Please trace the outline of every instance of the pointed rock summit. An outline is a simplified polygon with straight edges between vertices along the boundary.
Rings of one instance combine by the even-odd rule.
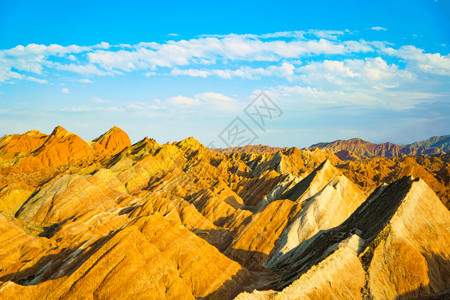
[[[327,159],[321,164],[303,180],[290,189],[280,196],[280,199],[288,199],[299,203],[311,197],[317,193],[321,190],[334,178],[342,174],[337,168],[332,165],[328,159]]]
[[[65,135],[69,133],[66,129],[61,126],[56,126],[58,127],[55,127],[51,134],[51,136],[56,136],[60,137]]]
[[[256,292],[251,294],[243,293],[236,299],[272,299],[276,292],[276,299],[290,299],[298,297],[305,299],[327,298],[336,299],[380,299],[415,298],[439,292],[449,286],[450,263],[450,234],[449,227],[450,213],[424,181],[410,176],[401,179],[389,185],[380,186],[347,220],[337,227],[317,233],[314,237],[295,248],[270,267],[277,274],[279,279],[271,285],[272,291]]]
[[[48,135],[33,131],[18,135],[7,135],[0,139],[0,299],[147,299],[282,299],[407,299],[448,294],[450,283],[450,213],[438,197],[448,197],[450,155],[360,159],[344,162],[328,149],[301,150],[293,148],[272,152],[257,146],[227,154],[209,150],[193,138],[162,145],[151,139],[146,138],[130,146],[129,137],[120,129],[115,127],[89,143],[59,126]],[[342,150],[347,157],[352,154],[350,150]]]
[[[57,126],[47,138],[43,144],[37,149],[33,151],[32,156],[27,156],[21,163],[19,168],[23,171],[28,172],[47,167],[57,167],[63,165],[82,163],[88,162],[94,156],[94,150],[82,139],[77,135],[69,132],[61,126]]]
[[[192,137],[189,137],[175,144],[177,146],[181,149],[184,150],[196,150],[202,147],[204,147],[199,141]]]
[[[97,145],[103,146],[101,147],[113,153],[117,153],[121,151],[126,148],[131,146],[131,142],[129,137],[123,130],[116,126],[114,126],[109,130],[105,133],[92,141],[95,147]]]
[[[283,233],[278,248],[269,264],[273,264],[291,250],[313,236],[321,230],[327,230],[340,224],[352,214],[364,200],[365,196],[362,191],[327,160],[326,160],[308,176],[282,195],[280,199],[289,199],[301,204],[301,209],[290,226]]]

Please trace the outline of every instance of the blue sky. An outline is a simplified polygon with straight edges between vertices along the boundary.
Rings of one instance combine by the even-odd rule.
[[[223,145],[218,135],[238,116],[259,137],[253,142],[277,146],[308,146],[317,142],[358,137],[377,143],[389,141],[404,144],[437,135],[450,134],[450,1],[225,1],[167,1],[163,3],[146,1],[91,1],[4,1],[0,2],[0,135],[25,132],[33,128],[48,133],[58,124],[88,140],[93,139],[114,125],[124,128],[134,142],[148,135],[161,143],[193,136],[205,144]],[[244,113],[244,108],[262,91],[283,111],[282,115],[267,121],[263,130]]]

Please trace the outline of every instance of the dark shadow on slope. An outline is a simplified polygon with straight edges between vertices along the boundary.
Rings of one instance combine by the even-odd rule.
[[[337,244],[352,236],[353,234],[357,234],[366,241],[366,247],[370,246],[372,242],[384,229],[402,202],[404,198],[410,189],[413,182],[410,177],[405,177],[388,186],[380,187],[373,192],[366,201],[362,203],[354,213],[345,221],[340,225],[336,227],[325,231],[321,231],[307,241],[308,245],[304,242],[287,253],[271,266],[272,270],[280,275],[280,280],[272,284],[269,288],[279,291],[289,285],[307,271],[313,266],[318,264],[336,250],[332,246]],[[372,201],[375,197],[377,201]]]
[[[227,280],[220,288],[206,296],[199,299],[212,300],[223,300],[234,299],[238,295],[243,292],[250,292],[254,290],[258,284],[258,281],[265,277],[270,278],[271,273],[266,274],[260,273],[250,272],[243,268],[234,275],[233,275],[231,280]]]
[[[288,199],[292,201],[296,202],[297,199],[305,193],[305,192],[310,186],[313,180],[317,174],[324,166],[326,162],[326,160],[320,164],[317,168],[306,177],[291,188],[284,192],[281,196],[277,197],[277,199]]]
[[[67,218],[59,223],[51,224],[53,225],[43,227],[43,232],[38,235],[40,237],[42,237],[51,238],[61,227],[63,225],[69,221],[75,218],[75,216],[74,216]]]
[[[58,254],[48,255],[43,257],[36,263],[31,267],[14,273],[7,274],[1,277],[0,276],[0,281],[4,282],[8,281],[12,281],[17,284],[24,285],[30,285],[30,282],[36,277],[39,270],[49,263],[56,260]],[[72,252],[70,249],[64,248],[60,253],[68,252]],[[27,261],[23,261],[24,264]]]
[[[232,234],[229,230],[222,228],[218,228],[216,229],[203,230],[201,229],[192,229],[191,231],[199,237],[203,239],[213,246],[217,248],[222,254],[232,241]]]
[[[31,285],[35,285],[50,280],[52,280],[67,276],[68,277],[73,273],[81,266],[116,234],[119,231],[115,231],[106,236],[99,239],[86,248],[81,250],[77,248],[63,248],[59,253],[47,255],[40,258],[39,261],[29,268],[0,277],[1,282],[12,281],[18,284],[26,286]],[[116,246],[114,246],[102,255],[87,272],[91,269],[108,253]],[[64,272],[59,272],[62,268],[66,268]],[[78,253],[75,251],[81,251]]]
[[[141,206],[142,205],[134,205],[136,206],[131,206],[125,207],[120,210],[118,214],[119,216],[128,214],[132,212],[137,209],[137,208]]]
[[[262,252],[257,251],[253,251],[241,249],[231,249],[223,254],[227,255],[231,259],[237,262],[248,269],[252,271],[267,271],[270,270],[263,266],[269,259],[269,255]]]
[[[428,289],[431,287],[427,286],[426,287],[422,287],[417,290],[415,290],[399,295],[395,297],[395,300],[411,299],[422,300],[446,300],[450,299],[450,287],[446,288],[435,293],[434,293],[427,295],[423,295],[423,293],[424,289]]]
[[[41,189],[37,189],[23,202],[21,206],[16,212],[14,215],[15,218],[19,218],[20,213],[24,210],[26,206],[31,200],[35,196],[41,191]]]

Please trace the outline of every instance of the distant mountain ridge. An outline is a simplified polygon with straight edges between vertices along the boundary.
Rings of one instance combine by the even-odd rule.
[[[409,156],[428,155],[438,155],[443,154],[449,150],[450,146],[450,136],[444,136],[440,137],[434,137],[424,141],[404,146],[395,144],[388,142],[386,143],[376,144],[357,138],[346,140],[339,140],[332,142],[315,144],[309,147],[310,150],[319,149],[326,149],[331,151],[337,155],[341,159],[346,160],[351,160],[356,157],[363,158],[370,158],[378,156],[383,157],[395,157],[405,155]],[[345,158],[350,157],[350,159]]]
[[[408,156],[431,155],[441,155],[450,152],[450,135],[435,136],[425,140],[406,145],[400,145],[389,142],[378,144],[372,143],[359,138],[354,138],[346,140],[338,140],[331,142],[321,142],[304,148],[312,151],[316,149],[328,150],[335,154],[340,159],[346,161],[351,161],[368,158],[379,157],[399,157],[404,155]],[[261,145],[248,145],[240,147],[210,149],[224,154],[241,153],[273,153],[287,151],[290,147],[273,147],[259,144]]]
[[[420,147],[433,148],[437,148],[441,149],[445,152],[448,152],[450,149],[450,135],[446,135],[442,136],[434,136],[426,140],[420,142],[416,142],[405,146],[405,147],[414,148]]]
[[[258,145],[248,145],[235,147],[225,148],[221,148],[213,149],[214,151],[219,152],[224,154],[239,153],[253,152],[256,153],[275,153],[279,151],[289,150],[289,147],[274,147],[260,144]]]

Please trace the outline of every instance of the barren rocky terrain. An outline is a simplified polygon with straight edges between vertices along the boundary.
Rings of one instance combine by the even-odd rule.
[[[132,145],[127,134],[117,126],[92,141],[86,141],[58,126],[49,135],[33,130],[23,134],[7,135],[0,139],[0,299],[235,299],[412,299],[429,296],[440,298],[450,297],[450,156],[443,151],[446,142],[435,140],[409,148],[388,143],[382,146],[354,140],[302,149],[259,146],[217,150],[207,148],[193,138],[162,145],[147,137]]]

